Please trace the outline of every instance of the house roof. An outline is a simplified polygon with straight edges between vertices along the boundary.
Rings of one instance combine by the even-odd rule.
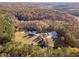
[[[28,27],[27,30],[30,31],[36,31],[36,29],[32,27]]]

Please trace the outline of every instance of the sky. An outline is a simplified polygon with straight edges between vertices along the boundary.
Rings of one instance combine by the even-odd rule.
[[[0,0],[0,2],[79,2],[79,0]]]

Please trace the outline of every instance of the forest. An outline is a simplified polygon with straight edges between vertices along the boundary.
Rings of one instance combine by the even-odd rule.
[[[69,57],[73,56],[71,57],[79,56],[79,20],[74,16],[65,12],[62,12],[57,10],[47,9],[43,9],[36,7],[32,7],[26,6],[28,7],[23,6],[19,5],[21,6],[15,6],[9,5],[11,6],[4,6],[0,7],[0,57],[48,57],[46,56],[51,57],[57,57],[55,56],[62,57]]]

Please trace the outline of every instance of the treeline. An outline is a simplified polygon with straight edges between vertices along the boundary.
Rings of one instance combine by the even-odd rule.
[[[31,8],[30,8],[28,9],[24,9],[25,11],[20,10],[13,13],[16,18],[21,21],[22,20],[26,21],[29,20],[42,20],[46,19],[49,20],[47,19],[52,20],[57,20],[70,22],[74,22],[75,20],[73,19],[77,19],[75,17],[63,12],[58,11],[54,10],[41,9],[33,8],[35,9]]]

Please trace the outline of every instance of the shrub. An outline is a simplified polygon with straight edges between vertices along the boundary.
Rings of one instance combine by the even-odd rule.
[[[10,18],[5,16],[0,16],[0,42],[1,44],[8,41],[13,37],[15,29],[14,30],[14,25]]]
[[[59,38],[61,36],[64,36],[65,40],[65,45],[68,46],[76,47],[75,44],[75,39],[76,39],[74,35],[75,34],[73,34],[66,28],[64,27],[66,26],[60,26],[62,27],[57,27],[59,28],[55,29],[59,34]]]

